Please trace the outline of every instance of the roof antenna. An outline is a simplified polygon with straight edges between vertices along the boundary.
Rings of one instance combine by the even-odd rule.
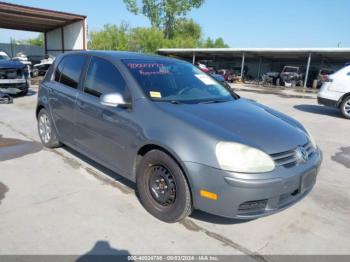
[[[337,43],[339,44],[337,45],[339,49],[342,43],[341,41]]]

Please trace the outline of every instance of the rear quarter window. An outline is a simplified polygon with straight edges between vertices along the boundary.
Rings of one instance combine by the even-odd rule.
[[[78,87],[80,76],[86,60],[86,57],[78,55],[69,55],[71,56],[64,57],[58,66],[55,73],[55,81],[59,82],[63,84],[72,88],[77,89]]]
[[[52,76],[54,69],[54,64],[53,64],[49,66],[48,70],[45,75],[43,81],[44,82],[50,81],[52,80]]]

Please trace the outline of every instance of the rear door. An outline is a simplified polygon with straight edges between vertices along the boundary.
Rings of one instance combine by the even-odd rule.
[[[74,135],[76,134],[75,119],[76,98],[78,94],[79,85],[82,71],[86,62],[86,56],[80,55],[70,55],[63,58],[58,65],[54,74],[54,81],[50,82],[49,101],[53,119],[58,133],[63,142],[72,143],[74,140]]]
[[[80,134],[78,138],[79,147],[89,154],[88,155],[116,171],[125,171],[125,165],[127,156],[126,151],[129,145],[133,143],[136,132],[132,130],[133,126],[130,117],[132,113],[131,110],[123,108],[112,108],[101,105],[100,100],[100,95],[111,93],[117,93],[122,94],[125,100],[131,100],[129,90],[124,79],[115,65],[104,59],[96,57],[92,57],[86,72],[86,75],[82,90],[77,97],[77,108],[76,121]]]

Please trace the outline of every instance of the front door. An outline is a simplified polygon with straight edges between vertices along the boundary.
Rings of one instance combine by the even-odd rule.
[[[79,146],[83,148],[90,156],[109,167],[117,171],[125,171],[126,167],[127,149],[133,141],[136,132],[132,132],[132,122],[130,119],[132,111],[128,109],[118,107],[114,108],[103,106],[100,102],[100,96],[104,94],[115,93],[122,94],[126,100],[130,99],[128,89],[124,80],[116,67],[111,63],[101,58],[93,57],[88,67],[82,91],[78,94],[77,98],[76,123],[79,128],[80,132],[78,139]]]

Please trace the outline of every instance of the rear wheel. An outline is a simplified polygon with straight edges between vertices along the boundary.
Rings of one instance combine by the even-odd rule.
[[[61,144],[58,139],[57,134],[51,120],[49,115],[46,109],[41,109],[38,115],[38,126],[39,136],[43,145],[48,148],[56,148],[60,146],[61,146]]]
[[[350,96],[347,96],[349,97],[345,98],[340,107],[342,114],[345,118],[350,119]]]
[[[158,219],[168,223],[174,223],[182,220],[191,214],[192,210],[192,203],[190,189],[186,179],[179,165],[167,154],[158,150],[152,150],[143,157],[137,171],[137,187],[141,202],[147,211]]]

